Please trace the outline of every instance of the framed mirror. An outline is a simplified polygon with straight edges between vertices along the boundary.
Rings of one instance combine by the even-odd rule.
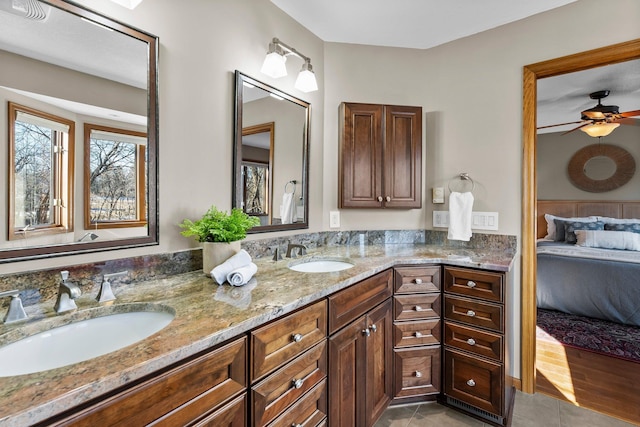
[[[236,71],[235,76],[236,91],[235,110],[233,206],[259,218],[262,224],[248,231],[254,233],[271,231],[308,228],[308,168],[310,109],[310,104],[268,85]]]
[[[28,2],[0,2],[0,132],[5,142],[0,150],[0,173],[9,178],[3,183],[0,210],[2,229],[0,236],[0,263],[158,244],[157,198],[157,157],[158,135],[157,70],[158,38],[70,2],[59,0],[40,0]]]

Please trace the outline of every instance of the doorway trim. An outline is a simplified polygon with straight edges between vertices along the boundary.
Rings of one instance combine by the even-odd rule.
[[[522,274],[521,281],[522,293],[521,322],[522,328],[521,345],[521,369],[522,391],[528,393],[534,393],[536,377],[535,364],[536,342],[536,238],[537,234],[536,225],[537,213],[536,209],[537,191],[536,168],[536,126],[537,80],[540,79],[636,59],[640,59],[640,38],[630,41],[524,66],[523,71],[523,181],[522,216]]]

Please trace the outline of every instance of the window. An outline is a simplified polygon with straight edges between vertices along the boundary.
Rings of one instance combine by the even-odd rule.
[[[51,234],[73,231],[73,182],[74,122],[54,115],[9,102],[9,159],[10,163],[9,196],[9,227],[8,238],[12,240],[25,238],[29,235],[40,234]]]
[[[145,226],[147,222],[146,179],[146,147],[147,135],[144,133],[90,124],[85,124],[85,229],[91,229]]]

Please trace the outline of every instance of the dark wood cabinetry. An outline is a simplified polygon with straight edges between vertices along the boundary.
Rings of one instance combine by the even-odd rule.
[[[505,274],[497,272],[489,272],[457,267],[444,267],[444,332],[445,340],[444,363],[444,402],[498,425],[507,425],[511,413],[513,388],[507,381],[506,370],[506,334],[505,319],[506,291]]]
[[[421,208],[422,129],[422,107],[417,107],[354,103],[342,103],[341,108],[341,124],[339,203],[339,208]]]
[[[395,267],[394,289],[395,287],[394,302],[394,404],[423,400],[434,399],[440,391],[441,365],[441,313],[440,266],[425,266]]]
[[[329,394],[331,398],[328,421],[330,426],[352,427],[357,426],[371,426],[385,410],[393,396],[392,385],[393,376],[391,331],[392,321],[392,307],[390,298],[392,287],[392,270],[387,270],[329,297],[329,316],[330,324],[344,326],[329,337]],[[366,298],[373,296],[371,289],[382,288],[380,295],[388,295],[381,303],[377,298]],[[347,301],[352,301],[352,305],[342,303]]]

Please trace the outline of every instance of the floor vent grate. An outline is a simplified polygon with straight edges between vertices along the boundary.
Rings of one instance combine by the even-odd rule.
[[[464,410],[468,412],[481,417],[485,419],[502,425],[504,418],[488,412],[477,408],[464,402],[452,397],[448,396],[446,398],[446,402],[451,405]]]

